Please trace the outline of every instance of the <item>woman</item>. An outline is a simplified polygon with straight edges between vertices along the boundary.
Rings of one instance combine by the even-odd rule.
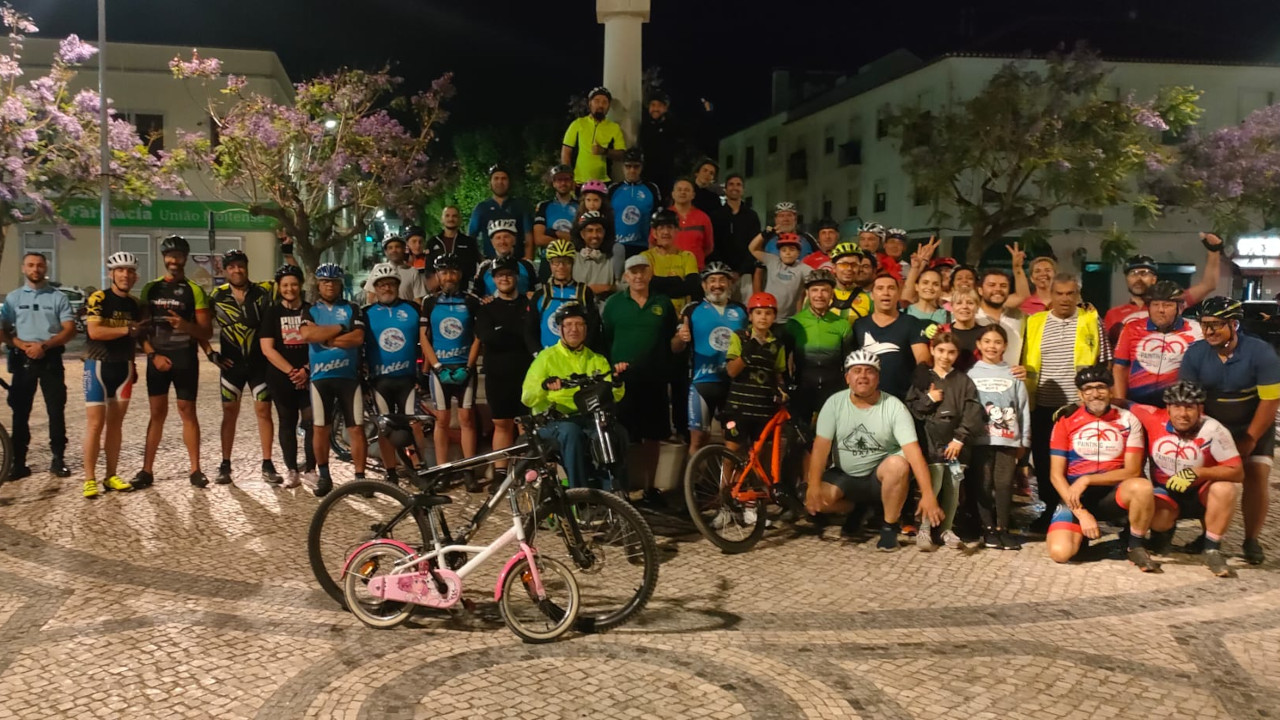
[[[949,318],[948,312],[938,304],[942,291],[942,276],[940,272],[934,269],[925,268],[918,271],[914,283],[918,300],[907,308],[907,314],[917,318],[926,326],[933,324],[941,325],[947,323]],[[912,256],[912,270],[914,275],[917,263],[924,265],[923,259]]]
[[[943,325],[941,329],[954,335],[959,354],[955,364],[958,371],[967,372],[977,360],[977,342],[983,330],[982,326],[977,325],[976,316],[980,301],[978,293],[973,288],[954,290],[951,305],[952,320],[949,324]],[[956,275],[961,274],[958,269]]]
[[[303,274],[298,266],[284,265],[276,271],[275,278],[279,299],[263,316],[260,345],[269,365],[266,371],[266,379],[278,417],[279,440],[286,469],[285,488],[295,488],[301,484],[297,459],[297,428],[302,420],[305,434],[305,470],[311,483],[315,460],[312,448],[312,419],[309,390],[309,362],[308,345],[302,338],[300,331],[303,311],[309,306],[301,298]]]

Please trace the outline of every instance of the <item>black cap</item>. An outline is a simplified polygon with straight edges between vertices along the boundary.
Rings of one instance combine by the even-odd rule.
[[[679,226],[679,217],[677,213],[670,209],[661,209],[653,214],[651,220],[651,227],[656,228],[662,226]]]
[[[630,148],[625,151],[623,159],[624,163],[644,163],[644,156],[642,151],[637,148]]]
[[[488,176],[492,177],[495,173],[500,172],[506,173],[509,177],[510,174],[506,166],[501,163],[494,163],[488,170]]]
[[[411,225],[404,228],[403,237],[407,240],[415,236],[421,237],[425,239],[425,232],[422,227],[415,225]]]
[[[840,225],[833,219],[828,217],[820,220],[817,226],[817,230],[820,231],[826,229],[830,229],[839,231]]]

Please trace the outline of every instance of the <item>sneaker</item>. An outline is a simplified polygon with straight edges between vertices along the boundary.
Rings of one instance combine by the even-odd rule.
[[[1004,530],[999,532],[999,541],[1003,550],[1019,551],[1021,548],[1021,542],[1019,538],[1008,531]]]
[[[1197,555],[1205,552],[1204,545],[1206,538],[1204,534],[1202,534],[1191,542],[1178,548],[1177,551],[1183,553]]]
[[[901,534],[902,534],[908,537],[913,537],[919,533],[919,527],[911,523],[906,523],[901,526]]]
[[[1228,567],[1226,560],[1220,550],[1208,550],[1203,553],[1204,557],[1204,562],[1212,574],[1217,577],[1226,578],[1235,577],[1234,571]]]
[[[22,479],[32,475],[32,471],[29,466],[22,463],[16,463],[13,467],[8,478],[9,481],[13,481]]]
[[[864,516],[857,512],[850,512],[845,518],[841,527],[841,535],[853,539],[860,540],[865,537],[864,526]]]
[[[107,489],[120,492],[128,492],[134,490],[133,485],[116,475],[111,475],[104,483]]]
[[[189,474],[189,479],[190,483],[193,487],[200,488],[205,488],[208,484],[208,479],[202,471],[195,471]]]
[[[152,486],[154,481],[153,473],[145,470],[140,470],[131,481],[131,486],[136,489],[143,489]]]
[[[1171,552],[1174,529],[1164,531],[1152,531],[1146,542],[1146,546],[1149,552],[1154,555],[1166,556]]]
[[[1162,573],[1161,564],[1152,559],[1145,547],[1140,546],[1129,548],[1127,556],[1129,561],[1144,572],[1151,573]]]
[[[301,473],[301,480],[303,484],[314,486],[318,484],[318,474],[316,470],[312,469],[311,470],[307,470]]]
[[[957,550],[963,549],[965,545],[958,535],[953,530],[948,530],[942,533],[941,539],[946,547],[950,549]]]
[[[71,476],[71,472],[61,457],[54,457],[51,463],[50,469],[50,473],[59,478],[66,478]]]
[[[711,525],[714,529],[722,529],[733,522],[733,515],[727,507],[721,506],[716,515],[712,520]]]
[[[478,477],[476,473],[471,471],[467,471],[465,482],[465,487],[468,493],[480,493],[483,489],[482,480]]]
[[[883,552],[893,552],[899,550],[898,534],[897,530],[889,528],[882,528],[876,546],[877,550]]]
[[[220,464],[215,479],[215,483],[221,485],[232,484],[231,469],[231,465],[230,460],[224,459]],[[203,485],[198,486],[203,488]]]
[[[923,520],[915,537],[915,544],[921,552],[932,552],[938,548],[932,541],[931,525],[928,520]]]
[[[283,487],[287,489],[295,488],[301,486],[301,481],[299,471],[295,469],[296,470],[287,470],[283,482]]]
[[[331,477],[321,476],[317,479],[313,493],[317,497],[324,497],[331,491],[333,486]]]
[[[743,509],[741,513],[742,520],[742,524],[747,527],[751,527],[755,525],[758,519],[757,510],[753,507],[748,506]]]
[[[85,479],[83,486],[83,496],[88,499],[96,498],[99,493],[99,487],[97,481],[94,479]]]
[[[261,471],[262,480],[269,484],[279,484],[283,482],[283,477],[276,470],[271,460],[263,460]]]
[[[982,547],[989,549],[995,549],[997,550],[1004,549],[1001,540],[1000,534],[995,528],[988,528],[984,530],[982,541]]]
[[[1265,560],[1265,555],[1264,550],[1258,539],[1245,539],[1242,545],[1242,551],[1244,559],[1251,565],[1257,565],[1262,564]]]
[[[392,485],[399,485],[399,474],[397,468],[387,468],[382,478],[383,481]]]

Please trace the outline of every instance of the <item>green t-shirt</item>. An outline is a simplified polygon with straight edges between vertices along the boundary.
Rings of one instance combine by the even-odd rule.
[[[608,150],[625,150],[626,146],[621,127],[615,122],[607,118],[597,123],[591,115],[585,115],[572,122],[566,131],[563,140],[563,145],[576,149],[574,173],[574,181],[579,184],[591,180],[610,181],[607,155],[596,155],[592,153],[593,142]]]
[[[827,399],[818,415],[816,435],[831,440],[837,467],[845,474],[855,477],[863,477],[873,474],[881,462],[890,455],[900,454],[903,445],[918,442],[914,422],[906,406],[894,396],[881,392],[875,405],[864,409],[854,406],[849,393],[840,392]]]
[[[793,340],[797,375],[800,383],[813,384],[834,378],[838,380],[843,374],[842,367],[843,359],[852,348],[853,336],[851,324],[835,312],[829,311],[820,317],[807,308],[787,320],[787,331]]]
[[[629,364],[626,376],[653,379],[666,378],[670,367],[670,342],[675,333],[678,318],[670,300],[664,295],[651,293],[642,307],[632,298],[629,289],[611,295],[604,305],[601,315],[603,330],[603,348],[611,363],[625,362]]]

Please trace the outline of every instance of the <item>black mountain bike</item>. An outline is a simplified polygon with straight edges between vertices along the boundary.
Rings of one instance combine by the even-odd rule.
[[[14,455],[13,451],[12,440],[6,428],[0,423],[0,485],[3,485],[9,478],[13,468]],[[0,388],[3,388],[7,393],[11,388],[7,381],[0,379]]]

